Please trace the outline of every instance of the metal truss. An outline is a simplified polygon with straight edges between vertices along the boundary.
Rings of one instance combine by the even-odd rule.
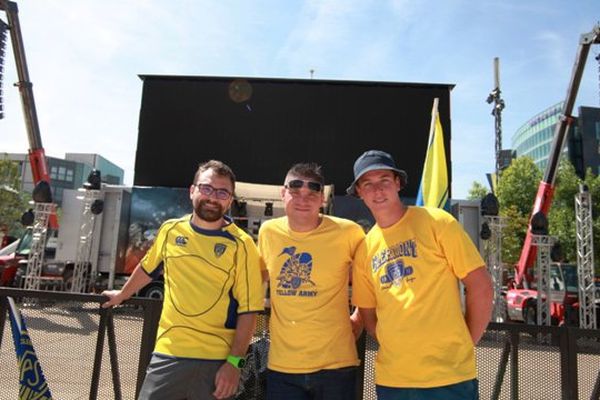
[[[503,287],[503,268],[501,256],[502,252],[502,229],[505,225],[504,221],[505,217],[491,216],[483,216],[484,221],[489,226],[491,233],[490,239],[485,241],[484,248],[484,256],[487,268],[492,278],[494,293],[494,306],[492,314],[492,322],[504,322],[506,315],[506,300],[502,293]]]
[[[34,222],[32,228],[32,238],[31,249],[28,258],[27,266],[24,285],[25,289],[39,290],[42,275],[45,250],[49,219],[55,208],[55,203],[34,203]]]
[[[532,246],[537,246],[537,262],[536,266],[537,284],[537,325],[551,326],[551,313],[550,306],[551,302],[550,289],[550,266],[551,262],[550,251],[555,241],[554,237],[546,235],[532,235]]]
[[[580,328],[587,329],[597,329],[597,323],[595,309],[595,299],[596,293],[594,281],[594,261],[593,238],[592,201],[590,192],[582,191],[575,196],[576,232],[577,256],[577,268],[579,300],[579,322]]]
[[[100,190],[85,190],[83,197],[83,208],[80,221],[79,239],[70,290],[71,292],[84,293],[89,291],[95,280],[96,270],[95,272],[96,263],[91,261],[91,253],[94,236],[93,235],[97,215],[92,212],[92,205],[95,201],[103,199],[103,192]]]

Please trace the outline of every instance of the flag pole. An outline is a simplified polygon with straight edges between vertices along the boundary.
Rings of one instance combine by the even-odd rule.
[[[428,148],[431,146],[434,138],[435,127],[436,123],[436,118],[438,113],[438,109],[439,99],[438,97],[434,98],[431,115],[432,115],[430,126],[429,138],[428,143]]]

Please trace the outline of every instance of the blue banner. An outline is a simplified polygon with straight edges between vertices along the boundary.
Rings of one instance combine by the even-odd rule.
[[[52,396],[34,349],[23,318],[12,298],[8,297],[9,307],[9,314],[19,371],[19,400],[51,400]]]

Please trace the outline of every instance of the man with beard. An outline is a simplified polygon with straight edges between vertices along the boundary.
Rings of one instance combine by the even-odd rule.
[[[246,352],[256,324],[256,313],[263,309],[263,295],[258,253],[252,238],[235,225],[225,214],[231,204],[235,187],[235,176],[229,167],[220,161],[211,160],[200,165],[189,190],[194,213],[184,217],[167,221],[161,226],[154,243],[122,289],[102,292],[109,299],[102,307],[115,306],[132,296],[162,272],[164,276],[165,295],[154,352],[140,394],[140,399],[224,399],[232,397],[237,390]]]

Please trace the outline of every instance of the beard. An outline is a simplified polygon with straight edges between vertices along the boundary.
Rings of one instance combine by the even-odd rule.
[[[213,202],[207,199],[200,201],[194,209],[195,214],[202,220],[209,222],[215,222],[221,219],[225,213],[225,211],[221,204],[217,202]],[[206,206],[210,203],[211,207]]]

